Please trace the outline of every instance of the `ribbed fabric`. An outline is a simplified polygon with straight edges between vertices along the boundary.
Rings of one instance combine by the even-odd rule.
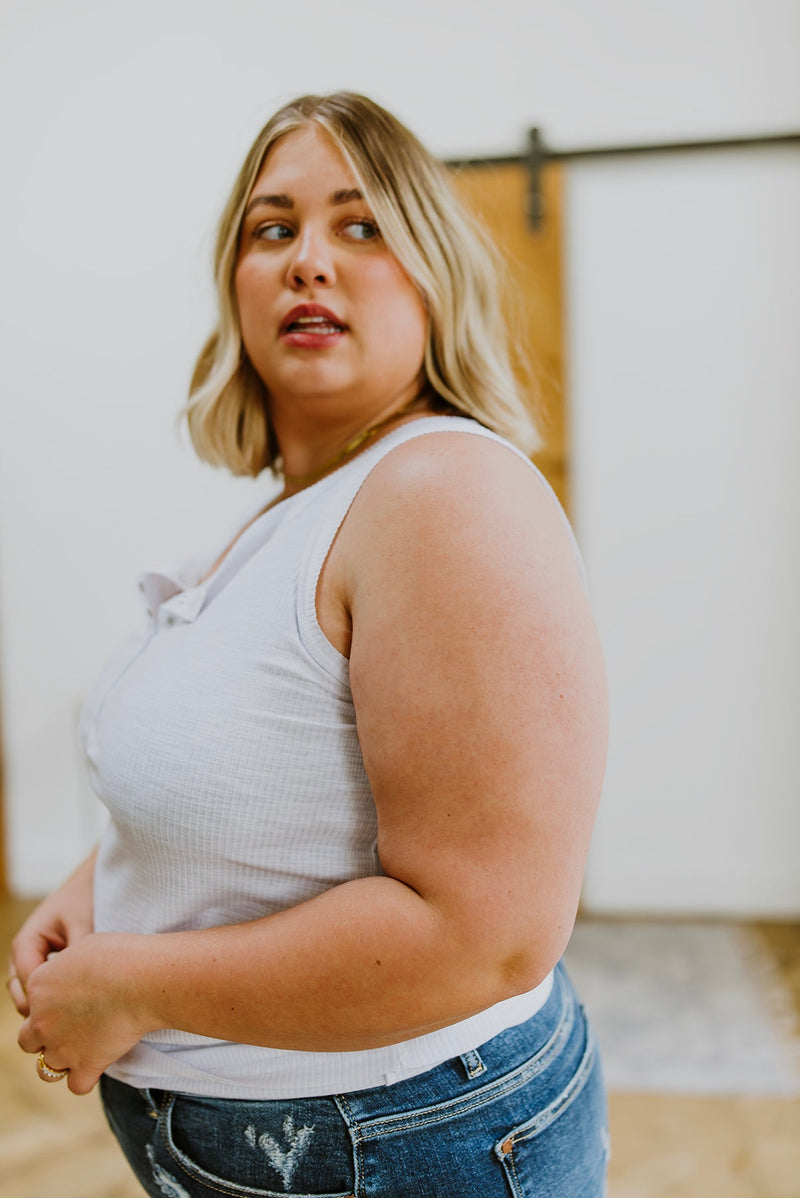
[[[127,641],[103,672],[85,704],[80,733],[94,787],[112,816],[100,846],[95,883],[95,929],[152,933],[226,925],[267,915],[297,904],[347,880],[380,874],[375,806],[360,752],[346,659],[326,640],[315,615],[316,584],[333,538],[368,473],[396,445],[433,432],[469,433],[498,441],[525,461],[524,455],[471,420],[455,417],[428,417],[400,427],[329,476],[257,517],[206,582],[197,584],[225,546],[174,569],[145,573],[139,582],[147,612],[145,629]],[[297,1052],[224,1042],[178,1031],[153,1032],[107,1072],[132,1085],[232,1098],[292,1098],[345,1092],[404,1079],[466,1052],[538,1011],[550,992],[552,976],[538,987],[448,1028],[387,1048],[335,1053]]]

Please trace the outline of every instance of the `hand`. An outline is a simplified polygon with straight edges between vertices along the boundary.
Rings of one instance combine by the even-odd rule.
[[[26,991],[29,977],[50,955],[74,944],[93,931],[93,880],[95,853],[92,853],[61,887],[39,905],[18,932],[11,946],[8,991],[19,1013],[25,1017],[30,1013]]]
[[[24,1051],[34,1054],[44,1051],[47,1064],[54,1070],[69,1069],[68,1086],[73,1093],[86,1094],[93,1088],[106,1068],[134,1046],[148,1029],[138,1024],[128,1004],[131,977],[136,975],[131,965],[130,947],[142,937],[93,932],[51,956],[32,971],[27,978],[27,1002],[30,1012],[21,1027],[18,1042]]]

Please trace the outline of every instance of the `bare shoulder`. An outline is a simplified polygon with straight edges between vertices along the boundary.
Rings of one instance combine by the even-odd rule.
[[[574,540],[561,507],[542,476],[507,445],[481,435],[455,431],[430,432],[405,442],[388,453],[370,473],[354,503],[343,530],[343,548],[353,569],[378,568],[389,559],[407,576],[409,570],[436,563],[439,587],[445,584],[446,566],[450,565],[460,586],[471,572],[478,583],[488,583],[487,569],[499,580],[531,571],[563,586],[582,588]]]

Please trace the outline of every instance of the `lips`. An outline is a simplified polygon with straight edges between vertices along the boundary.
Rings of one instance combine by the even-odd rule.
[[[339,335],[347,331],[347,326],[330,310],[318,304],[306,304],[296,306],[287,313],[280,325],[281,336],[327,337]]]

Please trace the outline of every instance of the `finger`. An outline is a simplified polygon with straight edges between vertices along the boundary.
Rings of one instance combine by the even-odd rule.
[[[37,1072],[40,1079],[50,1084],[54,1084],[64,1080],[69,1076],[69,1068],[64,1066],[60,1066],[53,1063],[46,1058],[44,1052],[39,1052],[36,1065]]]
[[[82,1096],[90,1093],[94,1088],[100,1078],[101,1074],[92,1069],[84,1068],[70,1069],[67,1079],[67,1084],[70,1091],[76,1095]]]
[[[20,978],[23,988],[27,987],[28,979],[35,969],[46,961],[49,953],[55,948],[45,937],[37,937],[33,940],[16,941],[14,945],[14,967],[12,971]]]
[[[30,1017],[27,1017],[20,1028],[17,1040],[20,1047],[24,1052],[35,1054],[41,1051],[43,1047],[40,1036],[35,1033],[32,1027]]]
[[[19,977],[13,974],[6,983],[9,994],[17,1010],[21,1015],[26,1016],[29,1014],[29,1006],[25,990]]]

